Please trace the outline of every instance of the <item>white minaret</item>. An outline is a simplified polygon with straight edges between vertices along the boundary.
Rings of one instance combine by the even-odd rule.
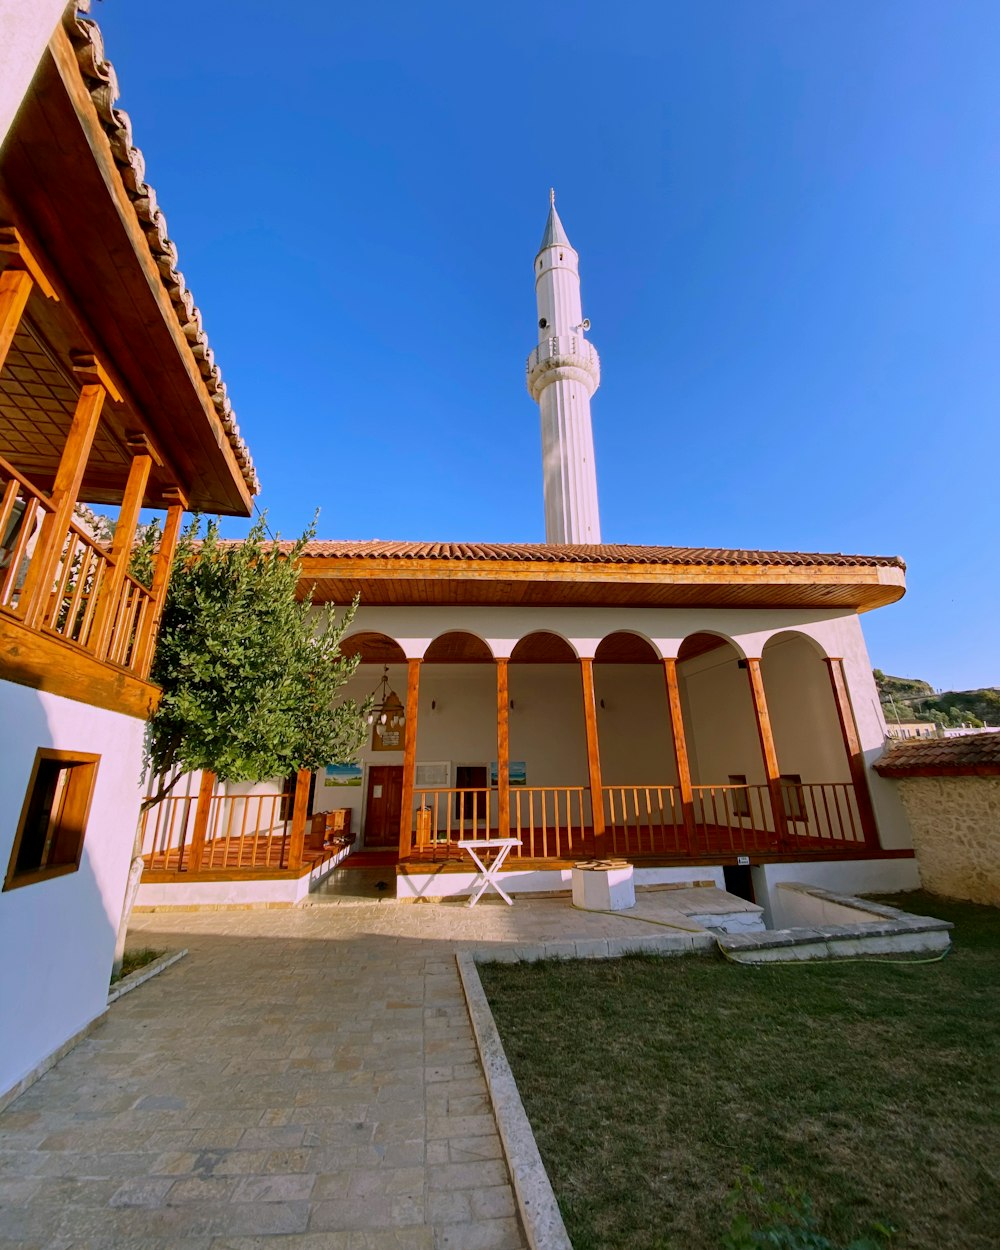
[[[600,383],[599,355],[583,335],[591,323],[582,317],[578,255],[570,244],[555,207],[554,191],[550,191],[550,210],[534,268],[538,314],[539,342],[527,361],[527,385],[532,398],[539,403],[541,415],[546,541],[550,544],[593,544],[601,543],[590,400]]]

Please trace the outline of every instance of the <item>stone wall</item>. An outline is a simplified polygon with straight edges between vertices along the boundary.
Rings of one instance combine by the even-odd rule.
[[[896,784],[911,826],[921,879],[926,889],[942,895],[990,905],[1000,905],[1000,776],[961,776],[897,777]]]

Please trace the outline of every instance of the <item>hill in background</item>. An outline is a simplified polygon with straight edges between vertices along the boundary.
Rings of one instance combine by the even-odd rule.
[[[922,680],[890,676],[876,668],[874,675],[887,724],[911,721],[933,722],[948,728],[965,726],[975,727],[1000,725],[1000,688],[986,688],[964,691],[936,692],[930,684]]]

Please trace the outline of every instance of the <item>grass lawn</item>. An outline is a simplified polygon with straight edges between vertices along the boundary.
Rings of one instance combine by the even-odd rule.
[[[113,985],[125,977],[154,961],[166,953],[163,949],[146,948],[131,949],[124,951],[122,967],[118,975],[112,977],[111,984]]]
[[[1000,911],[914,893],[893,897],[894,905],[954,921],[954,950],[943,962],[902,966],[881,961],[739,968],[718,958],[652,958],[483,965],[481,976],[575,1250],[718,1250],[734,1215],[724,1199],[747,1170],[779,1198],[789,1185],[810,1195],[822,1232],[840,1244],[880,1223],[894,1225],[893,1250],[997,1250],[1000,1232]],[[752,1212],[748,1198],[735,1208]]]

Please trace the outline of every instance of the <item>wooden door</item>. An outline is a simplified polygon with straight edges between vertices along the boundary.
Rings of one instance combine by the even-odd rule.
[[[403,766],[369,766],[365,819],[364,838],[364,847],[398,847],[400,823],[403,777]]]

